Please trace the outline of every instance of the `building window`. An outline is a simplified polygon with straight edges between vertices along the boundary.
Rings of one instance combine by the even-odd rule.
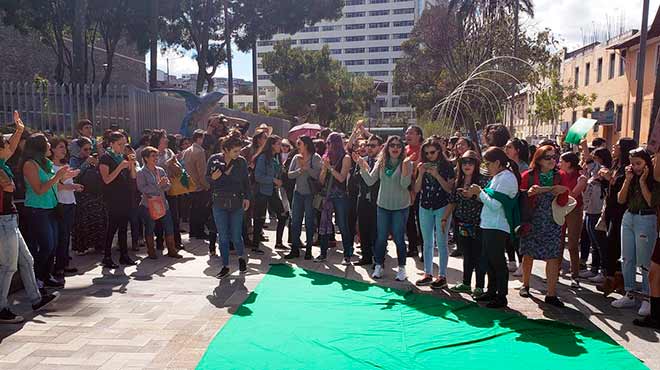
[[[345,17],[348,18],[364,17],[367,14],[364,12],[347,12],[346,14],[345,12]]]
[[[323,42],[326,43],[334,43],[341,42],[341,38],[339,37],[333,37],[329,38],[323,38]]]
[[[341,28],[341,26],[337,25],[331,25],[327,26],[322,26],[322,31],[329,31],[340,30]]]
[[[594,125],[593,130],[593,132],[598,132],[598,122]],[[600,108],[594,108],[594,112],[600,112]]]
[[[393,58],[392,61],[392,63],[396,64],[397,63],[403,59],[404,58]]]
[[[363,60],[348,60],[344,61],[344,63],[346,66],[363,65],[365,64],[365,61]]]
[[[609,68],[608,79],[612,79],[614,78],[616,65],[615,63],[616,55],[615,53],[611,53],[609,59]]]
[[[389,52],[389,47],[385,46],[383,47],[371,47],[367,50],[371,53],[384,52]]]
[[[365,0],[346,0],[345,3],[346,6],[350,6],[361,5],[365,4]]]
[[[393,10],[393,14],[397,15],[402,14],[410,14],[414,13],[414,8],[404,8],[402,9],[395,9]]]
[[[574,78],[574,88],[578,88],[579,84],[579,67],[575,67]]]
[[[363,53],[365,52],[365,48],[346,48],[348,49],[344,49],[344,53],[347,54],[352,54]]]
[[[307,32],[317,32],[319,31],[319,27],[317,26],[309,26],[311,27],[306,27],[301,30],[300,32],[306,33]]]
[[[383,16],[388,15],[390,14],[390,10],[379,10],[375,11],[371,11],[369,12],[369,16]]]
[[[348,24],[350,25],[346,25],[345,28],[347,30],[351,30],[364,29],[366,28],[366,24]]]
[[[345,36],[345,41],[348,42],[352,42],[363,41],[365,40],[365,36],[347,36],[346,38]]]
[[[410,20],[406,20],[408,21],[399,21],[393,22],[393,27],[399,27],[412,26],[414,25],[414,21]]]
[[[392,49],[392,51],[401,51],[402,49],[402,47],[400,46],[393,46]]]
[[[616,114],[615,118],[616,128],[617,132],[621,131],[622,129],[623,105],[617,105],[616,108]]]
[[[270,101],[272,102],[268,102],[268,106],[271,106],[272,107],[276,106],[277,103],[275,102]]]
[[[256,55],[260,58],[263,58],[267,53],[265,52],[261,52]]]
[[[300,44],[304,45],[311,44],[317,44],[319,43],[319,39],[317,38],[314,38],[310,39],[302,39],[300,40]]]
[[[387,76],[389,75],[389,71],[370,71],[369,73],[368,71],[368,76]]]
[[[387,40],[389,39],[389,35],[387,34],[382,34],[378,35],[370,35],[369,34],[368,39],[373,41],[374,40]]]
[[[397,33],[392,35],[392,39],[407,39],[409,37],[409,33]]]
[[[588,86],[590,81],[590,63],[586,63],[585,72],[585,86]]]
[[[259,75],[258,78],[258,80],[269,80],[269,75]]]
[[[355,76],[362,76],[366,73],[364,72],[348,72]]]
[[[388,3],[391,1],[389,0],[369,0],[369,4],[381,4]]]
[[[274,45],[275,41],[271,40],[266,40],[268,41],[260,41],[258,42],[258,46],[270,46]]]
[[[387,28],[390,26],[390,22],[378,22],[374,23],[370,23],[369,26],[370,30],[372,28]]]
[[[370,65],[385,64],[389,64],[389,59],[370,59],[369,62]]]
[[[622,54],[620,54],[619,57],[619,76],[623,76],[625,72],[625,56]]]
[[[257,68],[259,69],[263,69],[263,65],[259,63],[258,65],[257,63]]]
[[[602,78],[603,59],[601,58],[599,58],[597,62],[597,82],[601,82]]]
[[[342,50],[340,49],[331,49],[330,52],[331,56],[332,55],[342,54]]]

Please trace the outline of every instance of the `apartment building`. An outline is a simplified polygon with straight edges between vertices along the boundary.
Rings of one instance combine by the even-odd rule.
[[[339,61],[353,74],[369,76],[374,80],[378,95],[370,114],[381,121],[403,119],[409,122],[414,122],[415,116],[414,109],[404,103],[399,94],[393,87],[393,77],[396,61],[402,57],[401,44],[408,39],[423,6],[427,6],[427,2],[416,0],[346,0],[342,18],[336,21],[324,21],[308,27],[293,35],[277,34],[270,40],[260,40],[257,45],[258,57],[258,79],[259,95],[265,97],[267,106],[271,108],[278,108],[277,98],[278,92],[261,65],[261,58],[264,54],[273,50],[273,45],[279,40],[290,39],[294,46],[312,50],[319,50],[327,44],[333,58]]]

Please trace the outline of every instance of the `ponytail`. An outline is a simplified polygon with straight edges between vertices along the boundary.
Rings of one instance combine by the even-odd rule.
[[[520,173],[518,164],[513,160],[509,159],[506,167],[515,175],[519,185],[520,187],[521,181],[521,175]]]

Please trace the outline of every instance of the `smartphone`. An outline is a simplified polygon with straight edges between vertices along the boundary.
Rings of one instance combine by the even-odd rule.
[[[423,164],[423,167],[426,169],[434,168],[437,166],[433,163],[431,162],[427,162]]]

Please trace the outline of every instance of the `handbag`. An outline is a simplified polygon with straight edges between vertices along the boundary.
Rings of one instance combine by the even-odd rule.
[[[167,212],[167,208],[166,206],[164,197],[160,195],[156,196],[147,196],[147,206],[150,216],[152,220],[157,220],[165,216]],[[158,171],[154,177],[157,184],[160,182],[160,176]]]
[[[313,195],[312,205],[314,209],[320,211],[327,196],[330,188],[334,179],[330,173],[330,177],[327,181],[326,188]]]
[[[323,187],[320,181],[310,176],[307,177],[307,182],[310,189],[311,194],[315,195],[323,191]],[[313,163],[311,159],[310,160],[310,168],[313,168],[312,163]]]
[[[213,206],[219,209],[228,210],[236,210],[242,207],[243,202],[243,198],[238,194],[226,192],[214,192],[212,196],[212,202]]]

